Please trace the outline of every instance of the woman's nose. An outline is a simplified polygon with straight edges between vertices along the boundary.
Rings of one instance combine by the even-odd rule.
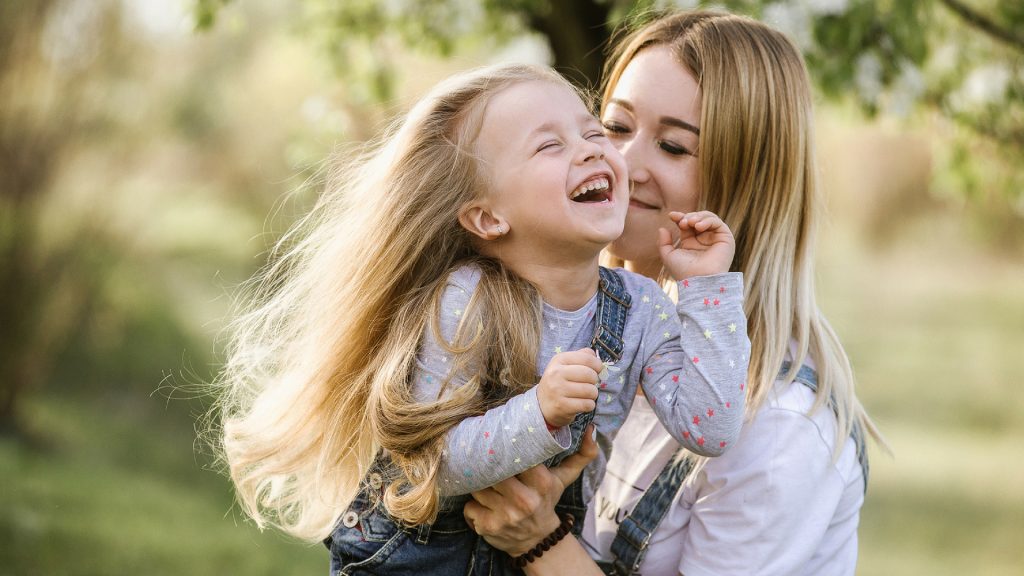
[[[650,173],[647,166],[647,155],[636,139],[632,139],[618,146],[619,151],[625,159],[631,180],[635,182],[646,182],[650,177]]]

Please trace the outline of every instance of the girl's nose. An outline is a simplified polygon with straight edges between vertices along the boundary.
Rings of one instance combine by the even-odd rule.
[[[579,158],[583,163],[595,160],[603,160],[605,156],[603,147],[598,143],[586,139],[580,147]]]

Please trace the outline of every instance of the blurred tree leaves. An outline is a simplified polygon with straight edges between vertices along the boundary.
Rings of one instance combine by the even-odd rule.
[[[303,31],[330,56],[340,77],[365,87],[364,98],[385,101],[393,96],[396,44],[448,56],[461,44],[484,41],[499,44],[520,33],[538,34],[547,40],[555,67],[581,83],[597,86],[609,37],[620,23],[671,7],[719,6],[764,20],[791,35],[805,54],[814,80],[831,99],[853,102],[870,117],[880,113],[904,118],[926,111],[936,112],[964,128],[957,141],[970,149],[978,137],[991,144],[986,159],[973,154],[950,166],[959,175],[956,184],[966,199],[995,194],[1024,213],[1024,172],[1012,169],[1024,156],[1024,3],[1019,0],[941,0],[932,3],[907,0],[795,0],[779,1],[727,0],[720,2],[645,0],[356,0],[303,0]],[[196,26],[208,29],[217,10],[232,0],[196,0]],[[983,176],[995,172],[1003,175],[997,178]]]
[[[104,32],[116,31],[116,16],[105,10],[67,10],[58,18],[52,17],[60,2],[17,0],[0,4],[0,214],[0,270],[0,406],[0,431],[20,433],[19,403],[24,393],[46,378],[55,352],[61,348],[70,327],[78,322],[93,293],[91,286],[97,268],[77,257],[73,241],[46,245],[42,236],[42,215],[46,209],[46,193],[57,171],[75,141],[77,132],[85,129],[84,112],[92,103],[74,96],[82,93],[95,67],[95,54],[106,45]],[[95,39],[103,39],[103,46],[66,34],[68,28],[91,28]],[[72,220],[66,223],[84,237],[94,232],[88,219]]]
[[[129,399],[141,407],[167,375],[185,373],[187,382],[209,381],[213,370],[210,326],[226,313],[225,287],[241,282],[259,263],[251,256],[269,242],[251,244],[272,205],[293,177],[308,176],[308,157],[322,158],[328,146],[292,137],[303,128],[299,103],[314,90],[293,80],[311,77],[294,62],[309,60],[302,54],[288,56],[294,44],[283,41],[280,4],[247,13],[251,33],[192,36],[189,15],[175,12],[164,3],[125,3],[118,0],[15,0],[0,3],[0,432],[27,439],[43,432],[24,419],[24,398],[42,392]],[[287,157],[281,152],[296,142],[307,151]],[[279,84],[266,84],[267,71],[279,73]]]

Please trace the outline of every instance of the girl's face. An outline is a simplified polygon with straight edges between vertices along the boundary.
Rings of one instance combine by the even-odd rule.
[[[489,177],[488,201],[494,213],[505,220],[510,231],[504,242],[515,244],[542,258],[564,255],[594,257],[610,242],[621,234],[628,201],[628,178],[625,161],[606,136],[599,121],[589,112],[575,92],[554,82],[532,81],[514,84],[492,96],[485,108],[477,148]]]
[[[697,150],[699,137],[702,94],[695,79],[675,58],[666,46],[655,46],[641,50],[625,68],[609,100],[605,103],[602,121],[606,134],[626,159],[632,186],[624,233],[609,247],[613,255],[649,269],[660,270],[657,229],[664,226],[676,236],[678,231],[666,214],[670,211],[690,212],[697,209],[701,188]]]

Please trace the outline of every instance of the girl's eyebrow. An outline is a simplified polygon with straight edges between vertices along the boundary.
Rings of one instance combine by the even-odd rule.
[[[542,124],[530,131],[525,140],[529,140],[540,134],[550,133],[557,134],[562,127],[556,122],[551,122],[550,121]],[[588,113],[579,115],[578,120],[582,123],[589,123],[600,124],[600,120],[594,115]]]
[[[528,134],[528,138],[532,137],[537,134],[548,132],[556,132],[556,125],[552,122],[545,122],[534,129]]]
[[[683,120],[669,116],[663,116],[658,119],[660,124],[676,127],[689,131],[699,136],[701,130],[696,126]],[[635,113],[635,110],[631,103],[620,99],[612,99],[607,102],[610,105],[614,104],[627,110],[632,113]]]

